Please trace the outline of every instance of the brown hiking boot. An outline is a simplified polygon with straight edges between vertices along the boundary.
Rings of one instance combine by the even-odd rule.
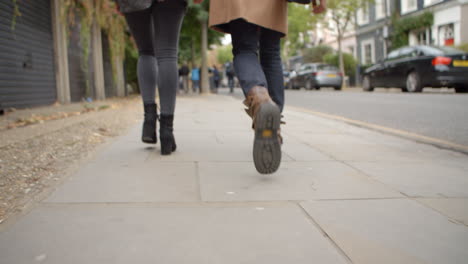
[[[280,108],[275,104],[269,95],[268,91],[265,87],[255,86],[249,92],[244,102],[248,109],[246,109],[247,114],[252,117],[253,121],[252,127],[255,131],[255,135],[253,151],[254,164],[258,172],[264,174],[274,173],[279,167],[281,160],[281,147],[282,139],[279,133],[281,118]]]

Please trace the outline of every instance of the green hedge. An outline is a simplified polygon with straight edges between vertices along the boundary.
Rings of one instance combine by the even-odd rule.
[[[414,30],[421,29],[432,26],[433,24],[434,18],[433,14],[429,12],[426,12],[418,16],[412,16],[404,18],[401,18],[397,16],[393,16],[393,22],[392,45],[392,49],[396,49],[409,44],[409,33]]]
[[[345,70],[345,74],[348,76],[354,76],[355,74],[357,63],[353,55],[348,53],[343,53],[344,66]],[[324,62],[339,67],[339,57],[337,53],[333,53],[335,54],[328,54],[324,56]]]

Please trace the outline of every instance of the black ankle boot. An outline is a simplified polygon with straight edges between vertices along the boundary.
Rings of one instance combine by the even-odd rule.
[[[173,133],[173,125],[174,115],[162,115],[161,113],[160,120],[160,134],[161,150],[161,154],[164,155],[168,155],[172,153],[172,152],[176,150],[176,144]]]
[[[156,133],[157,127],[157,121],[158,117],[157,110],[157,106],[154,102],[153,104],[145,104],[144,107],[144,120],[142,132],[142,141],[146,143],[152,144],[156,144],[157,142],[157,137]]]

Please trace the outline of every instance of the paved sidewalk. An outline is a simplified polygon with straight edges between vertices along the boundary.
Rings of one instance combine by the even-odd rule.
[[[84,165],[48,197],[15,223],[0,227],[0,264],[30,263],[71,264],[96,263],[241,264],[378,263],[439,263],[443,264],[468,263],[468,156],[355,127],[309,114],[285,109],[283,163],[275,175],[260,175],[255,170],[251,155],[253,136],[248,117],[243,112],[241,102],[227,96],[210,96],[178,98],[175,129],[178,150],[171,156],[160,156],[158,144],[153,148],[139,142],[140,124],[101,149],[91,161]]]

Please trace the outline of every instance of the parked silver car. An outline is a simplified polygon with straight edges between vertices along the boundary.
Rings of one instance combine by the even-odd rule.
[[[336,90],[341,90],[342,87],[343,75],[337,67],[330,65],[322,63],[309,63],[301,66],[298,70],[296,75],[290,79],[289,87],[293,89],[298,89],[302,87],[306,89],[319,89],[322,87],[332,87]]]

